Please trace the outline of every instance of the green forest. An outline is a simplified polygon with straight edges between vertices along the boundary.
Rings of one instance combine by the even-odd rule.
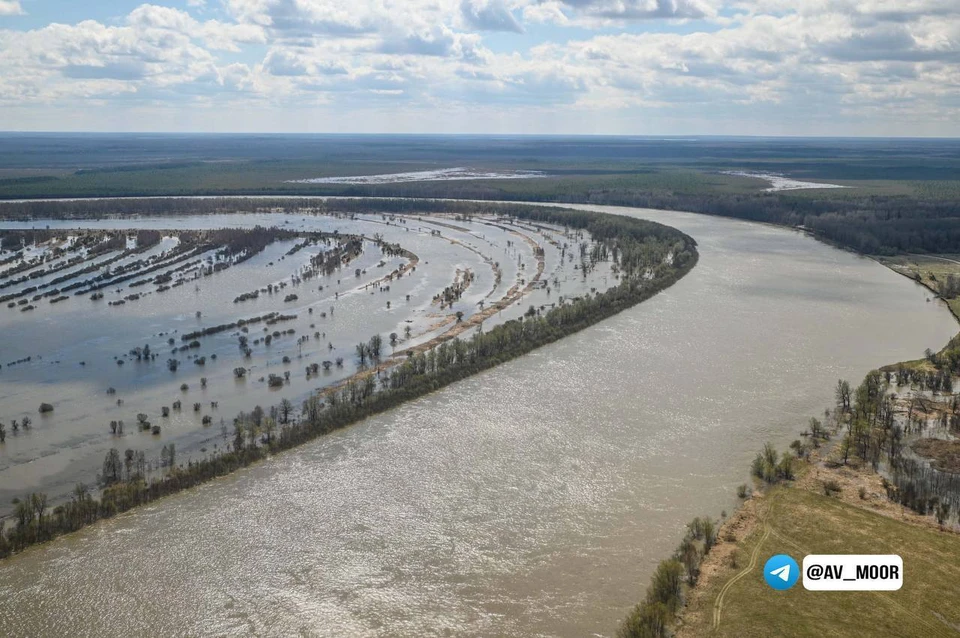
[[[109,180],[102,184],[87,177],[75,183],[58,181],[30,182],[30,189],[19,183],[7,183],[9,193],[59,197],[70,195],[97,196],[214,195],[278,195],[479,199],[599,204],[686,211],[803,228],[828,241],[866,254],[889,255],[904,253],[960,253],[960,211],[955,198],[943,196],[957,192],[953,182],[936,182],[857,184],[848,189],[787,192],[765,192],[759,180],[686,170],[660,170],[634,174],[560,175],[537,179],[515,180],[440,181],[371,185],[261,183],[257,180],[221,183],[215,180],[174,188],[156,178],[181,169],[104,174],[125,178],[121,186]],[[22,203],[9,202],[2,205],[2,217],[44,217],[62,209],[36,202]],[[136,208],[145,213],[161,212],[139,202]],[[119,214],[125,211],[104,204],[103,213],[114,210]],[[145,181],[127,178],[141,175]]]

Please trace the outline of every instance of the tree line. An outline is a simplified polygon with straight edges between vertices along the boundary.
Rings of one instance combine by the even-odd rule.
[[[684,603],[686,590],[696,584],[699,578],[702,561],[716,544],[718,525],[710,518],[695,518],[688,526],[683,539],[671,558],[660,562],[651,578],[645,599],[634,607],[622,622],[617,632],[617,638],[662,638],[669,635],[669,629]]]

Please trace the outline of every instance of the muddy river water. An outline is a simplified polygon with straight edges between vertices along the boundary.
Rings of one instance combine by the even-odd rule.
[[[610,636],[627,608],[642,597],[651,569],[674,548],[690,518],[733,510],[751,458],[766,440],[784,449],[811,416],[823,414],[838,378],[857,382],[869,369],[941,347],[958,329],[951,315],[922,288],[866,258],[835,249],[791,230],[693,214],[593,207],[667,223],[696,238],[701,261],[687,277],[653,299],[548,347],[241,472],[0,562],[0,634],[7,636],[248,636]]]

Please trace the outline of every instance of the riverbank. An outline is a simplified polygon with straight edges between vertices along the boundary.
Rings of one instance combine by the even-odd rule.
[[[871,257],[889,269],[914,281],[930,291],[934,297],[943,301],[960,324],[960,261],[936,256],[902,255],[894,257]],[[949,290],[943,289],[948,282],[952,284]]]
[[[812,447],[798,440],[792,446],[803,458],[795,479],[769,485],[756,482],[757,490],[719,527],[717,545],[703,557],[697,582],[684,594],[684,605],[673,622],[676,638],[697,638],[701,636],[820,636],[835,633],[868,632],[870,636],[905,636],[954,635],[960,626],[960,587],[956,586],[960,565],[947,557],[960,555],[960,534],[952,499],[909,496],[915,489],[912,479],[889,481],[865,460],[850,454],[856,442],[841,430],[856,431],[855,416],[846,414],[838,407],[831,434],[822,447],[808,430]],[[855,595],[816,596],[798,586],[787,592],[775,592],[764,584],[761,566],[769,555],[788,553],[799,559],[805,554],[900,554],[909,573],[903,589],[895,593],[867,592]],[[920,437],[910,448],[932,459],[933,466],[945,472],[956,472],[956,441]],[[905,411],[908,433],[914,411],[922,413],[917,427],[921,432],[931,415],[896,398],[887,410]],[[888,381],[893,370],[909,367],[912,362],[887,366]],[[921,361],[935,369],[929,358]]]
[[[767,636],[782,618],[790,623],[772,634],[787,636],[823,636],[825,626],[821,615],[811,624],[793,623],[792,610],[778,604],[774,620],[760,610],[755,585],[763,579],[757,564],[778,551],[763,549],[771,534],[781,541],[788,540],[773,528],[770,520],[784,508],[807,522],[825,515],[837,520],[836,511],[822,512],[824,502],[816,499],[840,500],[848,507],[866,510],[911,526],[957,536],[960,528],[950,522],[952,502],[942,507],[932,501],[919,512],[906,509],[907,497],[896,503],[890,496],[898,490],[863,459],[848,458],[854,444],[848,435],[821,447],[817,440],[811,438],[812,447],[798,440],[790,447],[797,451],[801,465],[794,481],[789,469],[771,487],[756,479],[753,492],[727,519],[725,513],[717,533],[717,540],[701,550],[694,568],[687,567],[690,588],[678,587],[669,597],[671,604],[659,609],[667,600],[658,594],[659,569],[646,597],[624,621],[618,635],[622,638],[667,635],[669,627],[675,628],[677,638],[712,635]],[[896,273],[917,282],[945,303],[959,324],[960,262],[934,257],[941,267],[935,273],[922,270],[917,262],[911,269],[901,265],[904,258],[871,258]],[[960,336],[952,338],[935,356],[929,349],[926,358],[881,367],[888,383],[895,374],[898,385],[917,382],[909,371],[916,370],[928,375],[938,373],[944,361],[957,346]],[[830,550],[806,551],[810,541],[820,533],[816,526],[791,528],[794,539],[787,544],[801,553],[859,553],[846,540],[862,531],[862,520],[841,522],[842,533],[836,534]],[[940,471],[955,472],[958,444],[953,440],[920,438],[909,447],[926,458]],[[908,612],[902,622],[896,622],[885,611],[880,621],[900,627],[913,621],[919,636],[944,630]],[[720,628],[724,608],[738,595],[736,606],[749,608],[757,617],[751,620],[737,619]],[[933,616],[955,631],[960,624],[946,619],[941,610],[934,608]],[[889,408],[906,410],[908,432],[915,406],[905,407],[895,400]],[[901,529],[884,530],[892,547],[898,546]],[[683,561],[687,552],[682,544],[671,559],[660,564]],[[960,588],[956,594],[945,603],[954,610],[960,605]],[[802,503],[792,495],[797,491],[805,492],[811,502]],[[899,552],[905,557],[928,558],[931,554]],[[921,586],[932,590],[940,585],[926,579]],[[845,424],[834,421],[833,435],[838,434]],[[876,544],[883,544],[883,533],[875,533]],[[747,486],[740,487],[741,497],[749,492]],[[960,553],[960,539],[951,550]],[[874,544],[868,553],[882,553]],[[738,581],[752,577],[750,583],[737,585]],[[927,594],[916,597],[929,604]],[[870,619],[857,626],[871,627]],[[916,425],[922,432],[925,420]],[[844,617],[852,612],[842,609]],[[855,417],[843,414],[847,421]],[[927,546],[935,540],[925,539]]]

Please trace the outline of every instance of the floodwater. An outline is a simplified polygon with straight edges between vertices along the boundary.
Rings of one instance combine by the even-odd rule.
[[[770,187],[764,190],[767,192],[774,192],[795,190],[816,189],[836,189],[849,188],[846,186],[820,182],[807,182],[793,179],[780,175],[764,173],[757,173],[745,171],[725,171],[726,174],[755,178],[764,180],[770,183]]]
[[[54,305],[43,299],[32,312],[0,306],[0,332],[5,336],[0,352],[0,420],[6,423],[29,416],[35,421],[30,431],[8,429],[6,441],[0,448],[0,517],[12,510],[11,500],[33,491],[44,491],[54,503],[66,499],[77,482],[93,484],[109,448],[144,450],[148,461],[159,463],[161,448],[173,442],[181,463],[228,446],[233,417],[258,405],[268,408],[286,397],[297,405],[313,390],[342,381],[357,371],[355,345],[379,333],[389,355],[391,333],[398,335],[397,349],[415,346],[451,328],[457,311],[467,317],[504,296],[509,288],[535,276],[538,267],[530,245],[511,233],[521,232],[542,245],[545,263],[542,279],[551,289],[537,288],[484,322],[487,328],[522,314],[527,308],[615,284],[607,262],[583,276],[555,244],[579,242],[547,229],[427,216],[400,220],[367,214],[348,219],[323,215],[286,215],[266,213],[77,221],[0,222],[0,228],[19,227],[107,229],[203,229],[276,225],[288,230],[378,234],[418,255],[417,269],[381,288],[377,281],[407,262],[405,257],[384,255],[372,241],[346,268],[299,283],[290,278],[320,249],[313,247],[285,255],[299,240],[278,241],[244,262],[207,277],[185,276],[185,284],[159,293],[153,285],[131,288],[126,281],[103,289],[104,300],[91,301],[85,293]],[[271,313],[297,316],[268,328],[296,332],[263,344],[264,324],[251,324],[248,335],[253,354],[247,358],[238,347],[238,329],[199,338],[199,348],[172,354],[186,332]],[[453,283],[457,271],[473,273],[473,280],[461,298],[443,310],[433,298]],[[285,283],[284,290],[235,304],[236,297],[271,284]],[[2,290],[7,294],[84,268],[83,264]],[[136,414],[142,413],[162,429],[160,436],[136,430]],[[344,365],[309,376],[306,366],[343,357]],[[150,361],[136,360],[128,351],[146,344],[158,357]],[[280,389],[268,387],[268,375],[291,375]],[[148,256],[178,243],[169,237],[142,255]],[[124,421],[124,436],[116,438],[108,427],[111,421]],[[160,409],[177,401],[186,408],[163,417]],[[133,291],[143,296],[137,300],[110,306]],[[41,401],[54,405],[53,413],[36,414]],[[250,370],[244,380],[233,378],[236,366]],[[175,373],[167,369],[168,357],[182,362]],[[297,301],[283,301],[290,292],[298,296]],[[115,264],[141,258],[138,254]]]
[[[309,178],[305,179],[287,180],[287,183],[316,184],[383,184],[426,181],[444,181],[504,179],[524,179],[544,177],[545,173],[538,171],[485,171],[461,167],[453,168],[385,174]]]
[[[958,329],[948,310],[915,284],[870,260],[826,246],[792,230],[694,214],[593,207],[653,219],[679,228],[699,241],[700,263],[686,278],[653,299],[548,347],[228,477],[27,552],[0,564],[0,633],[9,636],[108,635],[192,636],[609,636],[627,609],[642,597],[651,571],[678,543],[685,523],[695,516],[732,511],[751,458],[766,440],[784,449],[808,420],[828,407],[838,377],[857,382],[867,370],[941,346]]]

